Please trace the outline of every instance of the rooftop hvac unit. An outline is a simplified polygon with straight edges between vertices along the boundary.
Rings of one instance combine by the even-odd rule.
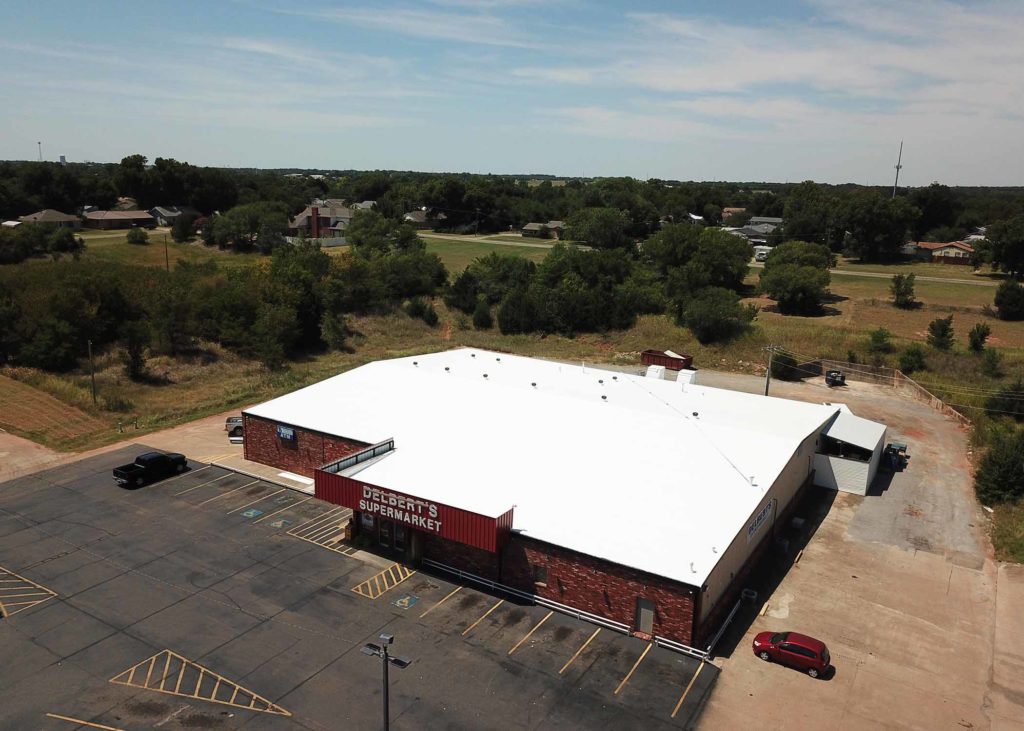
[[[683,369],[678,372],[676,380],[681,384],[681,388],[688,384],[698,384],[698,371],[691,369]]]
[[[666,370],[664,366],[658,365],[651,365],[647,368],[646,375],[647,378],[664,379]]]

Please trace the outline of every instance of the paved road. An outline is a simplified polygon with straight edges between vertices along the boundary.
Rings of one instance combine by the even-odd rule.
[[[532,242],[522,242],[502,241],[484,237],[426,232],[419,232],[422,237],[436,238],[460,242],[481,243],[500,246],[523,247],[545,249],[552,249],[557,242],[552,243]],[[580,246],[585,249],[590,247]]]
[[[915,275],[916,281],[946,283],[964,284],[989,287],[997,287],[1001,282],[986,281],[971,279],[966,279],[935,277]],[[855,276],[872,278],[891,279],[893,274],[881,272],[858,271],[839,268],[834,268],[829,271],[832,275],[848,276]],[[765,263],[759,262],[751,262],[749,266],[755,268],[763,268]]]

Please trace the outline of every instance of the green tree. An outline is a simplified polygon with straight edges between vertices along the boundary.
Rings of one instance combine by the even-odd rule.
[[[126,236],[127,243],[138,245],[143,245],[148,243],[149,239],[148,233],[145,229],[138,227],[133,227],[128,232]]]
[[[12,355],[18,350],[20,343],[20,337],[17,329],[22,317],[21,307],[15,300],[9,288],[0,281],[0,364],[5,364]]]
[[[478,307],[481,288],[479,279],[469,267],[457,276],[445,294],[444,299],[447,306],[467,313],[474,312]]]
[[[953,314],[945,318],[937,318],[930,322],[928,326],[928,343],[933,347],[940,350],[947,350],[951,349],[954,343]]]
[[[1017,501],[1024,498],[1024,430],[1018,427],[1004,425],[993,429],[990,435],[988,448],[981,460],[975,476],[975,488],[979,501],[986,505]]]
[[[478,301],[473,313],[473,327],[479,330],[490,330],[493,326],[493,320],[490,307],[486,299],[480,298]]]
[[[908,374],[927,369],[927,364],[924,348],[918,343],[912,343],[901,355],[899,361],[899,369],[904,373]]]
[[[51,257],[55,259],[59,258],[61,254],[69,253],[76,257],[85,249],[85,242],[81,237],[75,236],[72,230],[68,228],[61,227],[53,230],[47,238],[46,248]]]
[[[990,247],[992,263],[1000,269],[1019,279],[1024,273],[1024,213],[1011,218],[997,221],[987,228],[986,237]]]
[[[979,322],[974,325],[968,334],[969,348],[974,352],[979,353],[984,350],[986,341],[991,333],[991,329],[988,324]]]
[[[891,332],[884,328],[878,328],[869,332],[868,351],[874,354],[883,354],[893,352],[893,345],[891,341]]]
[[[835,265],[835,257],[826,245],[796,240],[789,240],[773,248],[765,262],[765,269],[787,265],[808,266],[823,270],[827,270]]]
[[[186,242],[192,238],[194,231],[194,226],[197,216],[190,214],[182,214],[176,217],[171,228],[171,235],[173,240],[178,243],[182,243]]]
[[[954,240],[960,237],[955,234],[952,239],[934,238],[926,238],[926,234],[940,228],[954,226],[964,209],[964,204],[959,195],[952,189],[936,182],[926,187],[914,189],[909,196],[909,202],[919,210],[919,216],[913,224],[913,236],[916,241],[926,240],[935,241]]]
[[[992,378],[999,378],[1003,376],[1002,361],[1002,354],[996,349],[992,347],[983,349],[981,369],[983,374]]]
[[[784,264],[780,266],[766,267],[761,273],[759,286],[761,291],[777,301],[780,312],[786,314],[814,315],[821,311],[823,302],[828,293],[830,278],[829,272],[810,266],[801,266],[794,264]]]
[[[909,229],[919,216],[919,211],[903,198],[889,198],[874,190],[861,189],[847,195],[838,208],[838,220],[847,233],[845,247],[848,253],[865,261],[893,258],[904,243]]]
[[[570,215],[566,223],[566,236],[571,240],[584,242],[597,249],[624,248],[632,246],[632,239],[626,234],[630,226],[629,218],[620,210],[607,207],[582,208]]]
[[[914,283],[915,285],[915,274],[912,273],[908,274],[895,274],[891,280],[890,289],[893,299],[894,306],[904,309],[909,309],[914,308],[918,304],[915,298]]]
[[[497,318],[500,331],[504,334],[514,334],[531,332],[536,328],[539,318],[535,304],[529,296],[526,289],[520,288],[509,292],[501,302],[498,309]]]
[[[746,330],[758,311],[753,306],[740,304],[740,298],[734,291],[721,287],[707,287],[695,293],[685,304],[679,323],[689,328],[700,343],[705,344],[732,338]]]
[[[798,367],[798,363],[795,357],[787,352],[783,351],[774,353],[771,360],[771,377],[781,380],[788,381],[798,381],[806,374]]]
[[[785,235],[791,239],[824,243],[829,249],[842,232],[837,232],[833,219],[836,206],[835,198],[825,187],[810,181],[806,181],[794,187],[786,197],[784,211]]]
[[[1005,320],[1015,321],[1024,319],[1024,285],[1014,280],[1007,280],[1000,284],[996,291],[994,302],[999,318]]]
[[[121,326],[121,338],[123,343],[122,360],[126,375],[132,380],[141,380],[147,373],[145,350],[151,340],[151,333],[146,323],[138,320],[128,320]]]

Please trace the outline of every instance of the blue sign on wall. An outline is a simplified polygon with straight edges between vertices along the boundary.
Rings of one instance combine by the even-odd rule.
[[[283,440],[292,442],[296,441],[296,437],[294,429],[287,427],[278,425],[276,428],[276,432],[278,437]]]

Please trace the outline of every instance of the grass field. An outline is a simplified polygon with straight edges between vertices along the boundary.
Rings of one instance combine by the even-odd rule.
[[[991,531],[996,560],[1024,563],[1024,501],[1019,503],[996,506]]]
[[[423,236],[427,250],[438,255],[453,276],[461,272],[475,259],[496,252],[501,254],[519,256],[539,262],[548,254],[548,250],[543,248],[497,244],[491,245],[481,241],[459,241],[451,239]]]
[[[981,281],[999,282],[1006,278],[1005,274],[991,271],[987,268],[977,273],[969,266],[924,262],[896,264],[862,264],[855,260],[841,259],[838,263],[837,269],[842,270],[864,272],[883,273],[888,275],[913,273],[919,277],[923,276],[950,279],[975,279]]]

